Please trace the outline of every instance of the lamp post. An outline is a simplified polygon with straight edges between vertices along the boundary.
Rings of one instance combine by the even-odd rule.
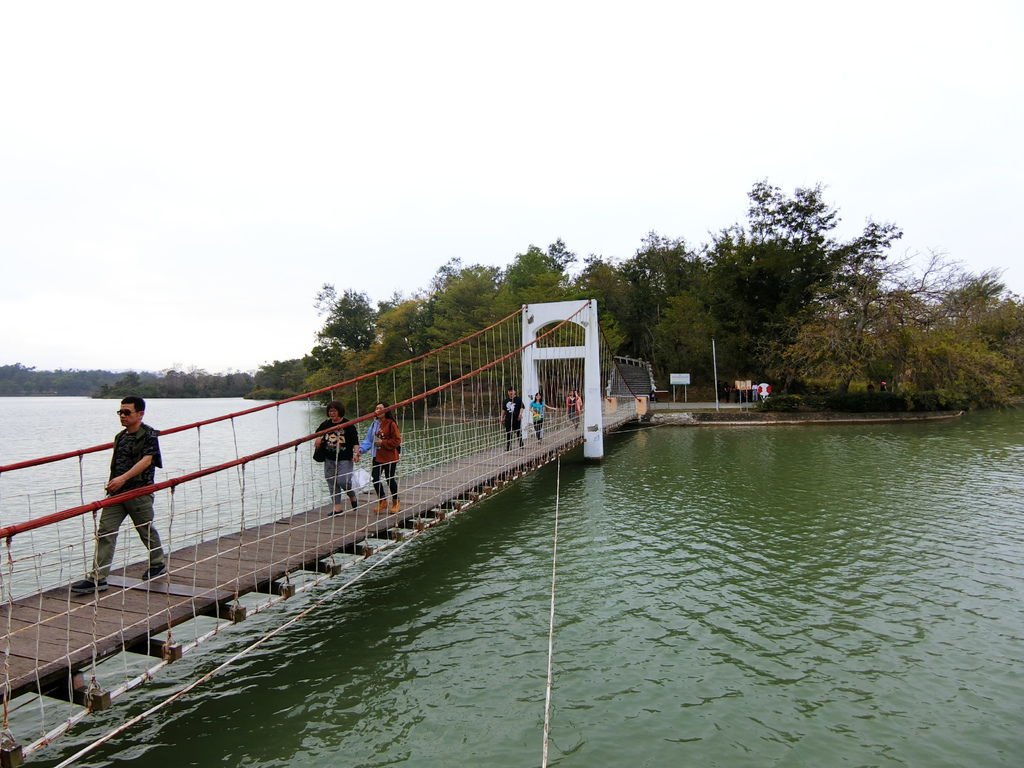
[[[720,410],[719,403],[719,390],[717,382],[717,363],[715,343],[714,337],[712,337],[712,347],[713,363],[714,383],[715,397],[716,411]]]

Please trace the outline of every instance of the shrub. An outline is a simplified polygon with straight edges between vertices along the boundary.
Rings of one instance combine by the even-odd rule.
[[[825,407],[830,410],[842,412],[862,413],[867,412],[901,412],[910,409],[907,399],[902,395],[890,392],[875,392],[857,392],[833,393],[825,398]]]
[[[968,399],[964,396],[940,390],[914,393],[908,396],[908,410],[929,412],[936,411],[959,410],[967,410],[970,405]]]
[[[805,410],[803,396],[796,394],[787,394],[783,395],[774,395],[759,404],[759,409],[763,411],[780,412],[793,412]]]
[[[910,411],[927,412],[969,409],[970,404],[965,397],[944,391],[909,393],[859,391],[842,393],[833,392],[827,395],[811,394],[786,394],[774,395],[758,405],[759,410],[769,412],[802,412],[827,410],[843,413],[860,413],[905,412]]]
[[[759,410],[773,412],[805,412],[818,411],[827,409],[824,395],[810,394],[785,394],[773,395],[759,405]]]

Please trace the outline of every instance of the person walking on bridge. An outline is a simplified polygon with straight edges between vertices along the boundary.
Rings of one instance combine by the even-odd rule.
[[[553,407],[544,404],[543,393],[537,392],[530,404],[531,417],[536,437],[539,443],[542,440],[544,431],[545,410]]]
[[[517,433],[520,447],[524,447],[521,429],[521,418],[524,407],[523,400],[516,393],[515,388],[510,386],[507,390],[507,395],[502,408],[502,418],[506,435],[506,451],[511,449],[513,433]]]
[[[93,570],[86,579],[70,585],[73,593],[88,594],[105,591],[108,587],[107,580],[114,557],[119,528],[126,517],[130,517],[140,538],[148,551],[149,566],[142,576],[143,580],[153,579],[165,572],[164,554],[160,537],[154,525],[154,496],[150,493],[104,508],[101,513],[97,531]],[[163,467],[158,438],[159,432],[143,422],[146,405],[142,397],[130,396],[121,400],[121,408],[117,411],[123,430],[114,437],[109,479],[105,486],[108,496],[113,496],[153,484],[157,467]]]
[[[573,389],[566,398],[566,409],[573,426],[575,427],[579,425],[580,415],[583,406],[582,399],[577,390]]]
[[[391,412],[387,410],[387,403],[381,402],[374,407],[375,418],[371,424],[366,436],[359,446],[362,451],[371,455],[372,459],[371,478],[378,497],[377,514],[383,514],[389,511],[385,482],[391,495],[390,513],[394,514],[400,511],[401,507],[398,495],[398,484],[395,476],[400,454],[402,438],[398,425]]]
[[[360,450],[358,434],[355,424],[349,423],[339,429],[345,418],[345,407],[339,400],[328,402],[326,409],[327,419],[318,426],[317,432],[322,432],[333,427],[338,428],[334,431],[320,437],[315,442],[315,448],[323,457],[325,478],[331,494],[333,505],[333,514],[340,514],[344,512],[343,498],[346,494],[354,511],[358,505],[357,496],[352,487],[352,475],[354,463],[358,461]]]

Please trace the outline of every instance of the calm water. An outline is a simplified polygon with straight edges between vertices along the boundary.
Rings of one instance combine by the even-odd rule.
[[[750,428],[647,428],[611,437],[603,465],[584,465],[575,453],[562,462],[559,495],[553,465],[417,540],[384,566],[208,684],[94,753],[83,765],[120,765],[142,757],[148,768],[185,765],[274,766],[532,766],[540,764],[554,511],[560,513],[551,764],[563,766],[1018,766],[1024,747],[1024,416],[1014,413],[977,415],[929,425]],[[253,618],[127,697],[31,762],[46,766],[161,699],[333,589],[340,580]]]
[[[0,398],[0,465],[109,443],[121,426],[116,415],[119,399],[37,398]],[[216,465],[311,433],[322,418],[322,409],[313,404],[299,402],[180,433],[163,435],[160,440],[164,467],[155,474],[158,482]],[[111,452],[106,449],[81,458],[0,474],[0,525],[31,520],[105,497]],[[91,517],[83,516],[14,538],[3,554],[6,568],[0,578],[4,598],[19,597],[78,578],[90,568],[92,554]],[[229,472],[177,487],[173,500],[166,490],[157,498],[157,522],[166,548],[178,549],[215,535],[213,529],[237,531],[242,512],[239,473]],[[301,453],[285,452],[249,465],[244,476],[249,519],[262,511],[272,518],[275,511],[286,508],[285,496],[306,508],[322,502],[326,492],[321,469],[310,460],[308,448]],[[146,422],[162,430],[252,408],[257,403],[236,398],[217,399],[151,399],[147,405]],[[144,549],[136,535],[120,536],[115,567],[145,558]]]
[[[108,443],[121,428],[115,412],[120,406],[118,399],[98,399],[63,397],[0,398],[0,465]],[[201,458],[203,465],[210,466],[310,433],[319,422],[322,411],[313,404],[298,402],[246,416],[238,427],[229,421],[207,426],[198,435],[194,430],[160,438],[164,467],[156,478],[162,480],[198,469]],[[0,498],[9,501],[2,513],[7,523],[12,500],[43,487],[49,490],[58,489],[59,499],[49,506],[59,509],[79,503],[80,479],[85,479],[85,501],[104,497],[102,487],[109,474],[110,451],[84,456],[80,470],[77,461],[67,461],[0,476]],[[161,430],[255,407],[259,403],[239,398],[213,399],[153,399],[148,401],[145,422]]]

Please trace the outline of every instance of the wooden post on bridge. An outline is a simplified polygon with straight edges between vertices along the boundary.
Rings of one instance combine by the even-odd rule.
[[[525,400],[540,390],[537,363],[544,360],[582,358],[584,362],[584,382],[581,388],[584,405],[583,416],[584,456],[587,460],[600,461],[603,457],[603,396],[600,378],[600,338],[596,300],[590,299],[585,305],[578,301],[554,302],[522,305],[523,344],[525,348],[522,357],[522,394]],[[533,343],[545,327],[569,319],[584,329],[584,346],[539,348]]]

